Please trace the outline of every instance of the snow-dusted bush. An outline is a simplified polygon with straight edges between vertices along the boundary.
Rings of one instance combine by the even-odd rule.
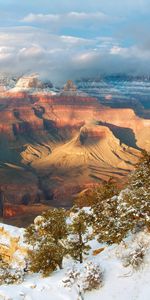
[[[103,282],[103,272],[98,264],[92,263],[94,262],[88,261],[81,269],[77,269],[74,265],[70,270],[69,268],[63,280],[62,281],[63,286],[68,288],[72,288],[75,285],[82,291],[84,292],[94,290],[92,289],[96,289],[102,286]]]
[[[118,248],[116,253],[118,258],[119,258],[122,260],[124,267],[132,267],[133,270],[138,270],[144,264],[146,255],[147,255],[148,251],[150,251],[150,234],[147,232],[140,232],[136,234],[133,234],[126,242],[122,242]]]
[[[2,266],[0,266],[0,285],[5,284],[12,284],[21,283],[23,281],[24,273],[22,270],[9,267],[8,265],[4,264],[2,268]]]
[[[71,288],[78,280],[80,275],[80,271],[76,268],[77,267],[73,265],[73,267],[67,270],[67,274],[66,272],[64,279],[62,281],[64,287]]]
[[[144,261],[146,251],[144,247],[141,245],[138,246],[138,247],[130,252],[124,257],[123,264],[126,267],[131,266],[134,270],[138,270],[140,268]]]
[[[89,262],[85,264],[84,269],[80,277],[82,284],[82,288],[84,292],[86,291],[90,291],[94,289],[96,289],[102,286],[103,284],[103,272],[98,264],[95,264],[91,262]]]

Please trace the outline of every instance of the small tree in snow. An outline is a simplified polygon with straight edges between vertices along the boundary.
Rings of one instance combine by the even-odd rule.
[[[120,232],[119,228],[118,209],[117,196],[106,200],[103,200],[93,207],[93,234],[96,235],[99,242],[105,242],[109,244],[117,243],[121,241],[122,239],[122,232]]]
[[[118,190],[112,179],[110,178],[107,183],[106,181],[103,186],[97,189],[96,188],[95,195],[96,199],[95,203],[92,207],[93,217],[92,221],[93,231],[93,235],[97,235],[99,243],[100,242],[106,242],[111,244],[112,243],[117,242],[120,238],[119,234],[118,236],[116,235],[117,231],[116,229],[118,225],[117,222],[118,213],[117,208],[117,198]]]
[[[83,255],[87,255],[90,248],[91,247],[87,244],[89,239],[88,228],[88,222],[89,216],[85,211],[81,210],[73,217],[72,223],[69,227],[69,231],[70,235],[68,241],[68,251],[69,253],[73,258],[81,263],[83,262]]]
[[[33,249],[35,250],[29,250],[28,259],[29,257],[29,267],[30,271],[35,272],[41,272],[44,276],[48,276],[51,272],[57,269],[57,267],[62,268],[62,262],[63,258],[66,253],[64,246],[60,243],[56,244],[54,240],[51,236],[52,235],[46,235],[38,242],[36,248]]]
[[[64,255],[65,257],[66,251],[65,240],[67,236],[66,214],[64,209],[51,209],[35,219],[34,224],[30,225],[26,230],[25,235],[25,240],[28,244],[32,246],[32,249],[30,249],[28,254],[30,270],[34,272],[41,272],[45,277],[51,272],[57,268],[57,266],[62,269],[62,263]]]

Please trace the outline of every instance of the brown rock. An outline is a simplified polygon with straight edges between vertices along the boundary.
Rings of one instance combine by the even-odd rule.
[[[114,177],[117,181],[121,180],[133,169],[140,155],[139,148],[150,150],[150,120],[145,120],[136,116],[132,109],[113,109],[100,105],[97,99],[74,94],[54,96],[50,94],[40,93],[30,95],[28,92],[4,92],[1,93],[0,102],[0,144],[0,184],[5,194],[5,199],[4,201],[7,205],[4,210],[5,216],[13,216],[17,214],[23,214],[28,211],[28,205],[45,201],[48,205],[69,206],[72,201],[73,196],[87,186],[100,183],[110,177]],[[70,90],[76,93],[76,88],[69,83],[65,89]],[[23,202],[27,204],[22,206]]]

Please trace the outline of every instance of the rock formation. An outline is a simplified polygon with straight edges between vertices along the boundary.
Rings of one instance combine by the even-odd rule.
[[[27,92],[42,90],[52,88],[52,83],[49,81],[43,82],[39,79],[39,75],[35,73],[36,74],[26,75],[24,76],[19,78],[14,88],[11,89],[11,92],[20,92],[29,91]]]
[[[2,191],[5,191],[5,203],[7,203],[7,213],[9,208],[10,213],[11,204],[22,205],[13,211],[12,215],[19,214],[29,210],[23,208],[32,205],[34,211],[33,204],[44,205],[70,206],[74,195],[92,184],[99,184],[104,180],[108,180],[110,176],[115,178],[118,182],[133,169],[140,155],[139,149],[150,150],[150,120],[138,118],[132,109],[114,109],[100,105],[97,99],[79,93],[70,80],[65,87],[63,93],[55,95],[41,91],[34,94],[28,90],[20,90],[15,92],[7,91],[2,93],[0,99],[0,184]],[[33,81],[22,79],[17,85],[29,87],[32,81],[32,85],[36,86],[40,83]],[[6,207],[4,204],[4,214],[8,216],[12,213],[5,214]]]

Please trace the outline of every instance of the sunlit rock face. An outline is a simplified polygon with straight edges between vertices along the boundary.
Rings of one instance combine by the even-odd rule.
[[[17,83],[16,85],[16,89],[23,89],[38,88],[42,88],[42,83],[38,78],[36,75],[32,75],[28,76],[25,76],[20,78]]]
[[[80,94],[74,85],[71,81],[67,83],[60,94],[54,95],[50,92],[45,93],[41,86],[39,91],[33,93],[32,87],[39,87],[41,83],[34,77],[20,79],[16,86],[25,90],[15,90],[4,91],[0,97],[0,187],[3,194],[3,202],[8,204],[3,206],[5,216],[9,216],[29,212],[31,205],[43,209],[43,205],[48,206],[70,206],[74,196],[84,188],[97,184],[101,184],[103,180],[108,180],[111,176],[118,182],[123,180],[134,167],[140,156],[140,149],[150,150],[150,120],[137,117],[135,113],[132,109],[114,109],[100,105],[97,99],[84,94]],[[16,209],[10,209],[14,204],[17,205]]]
[[[36,74],[27,75],[20,77],[16,83],[15,87],[11,89],[11,92],[31,92],[44,90],[52,88],[52,83],[50,81],[46,81],[44,82],[39,79],[39,75],[35,73]]]

